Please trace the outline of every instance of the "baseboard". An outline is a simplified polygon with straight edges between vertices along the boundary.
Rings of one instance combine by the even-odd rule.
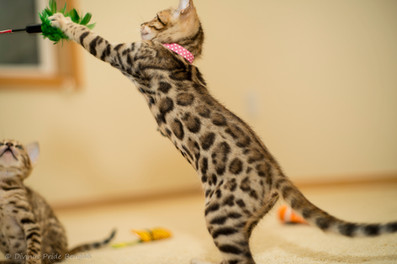
[[[166,190],[162,192],[157,191],[152,193],[149,192],[145,194],[122,194],[118,196],[113,196],[105,198],[92,199],[83,201],[60,203],[52,204],[52,206],[56,211],[63,210],[68,210],[81,209],[95,207],[109,206],[117,204],[135,203],[139,203],[150,202],[158,200],[171,199],[181,197],[186,197],[194,195],[198,195],[202,194],[201,186],[192,186],[183,189],[173,190]]]
[[[172,190],[160,192],[134,195],[121,195],[118,197],[113,197],[101,199],[94,199],[83,201],[54,204],[53,208],[58,211],[63,210],[72,210],[96,207],[109,206],[116,204],[135,203],[149,202],[158,200],[171,199],[181,197],[186,197],[194,195],[203,195],[203,192],[200,186],[190,186],[190,187],[178,190]],[[343,177],[325,178],[329,180],[313,180],[309,181],[305,180],[300,180],[294,181],[294,184],[301,189],[330,187],[347,186],[356,186],[380,184],[397,184],[397,173],[391,173],[393,174],[373,175],[363,175],[360,177],[349,177],[341,178]]]
[[[300,188],[316,188],[329,187],[348,186],[352,186],[380,184],[397,184],[397,173],[383,173],[385,174],[367,175],[369,174],[363,175],[355,175],[355,178],[351,175],[344,177],[320,177],[324,180],[310,180],[312,181],[304,180],[300,180],[294,181],[295,185]]]

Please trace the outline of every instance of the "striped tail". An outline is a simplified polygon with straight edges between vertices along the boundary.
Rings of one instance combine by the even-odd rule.
[[[378,223],[374,223],[370,224],[349,222],[339,219],[331,215],[317,207],[307,200],[292,182],[283,176],[276,181],[275,187],[286,202],[309,223],[318,227],[324,231],[343,235],[349,237],[373,237],[389,233],[393,233],[397,232],[397,221],[382,224]]]
[[[87,243],[76,247],[72,249],[68,252],[69,255],[73,255],[78,253],[101,248],[107,245],[112,241],[116,234],[116,230],[112,230],[111,234],[107,238],[102,241],[98,242]]]

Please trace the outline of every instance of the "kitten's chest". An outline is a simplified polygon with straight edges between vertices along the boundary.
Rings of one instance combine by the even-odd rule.
[[[15,203],[20,200],[24,200],[23,201],[27,200],[27,192],[25,187],[20,183],[19,182],[12,179],[5,179],[0,181],[0,206],[2,207],[6,207],[11,204]]]
[[[15,226],[20,226],[18,219],[20,219],[31,211],[31,206],[27,194],[26,189],[21,186],[9,185],[0,184],[0,229],[4,232],[8,230],[13,230],[8,227]]]
[[[24,238],[24,234],[23,230],[16,217],[12,214],[6,210],[3,210],[0,214],[2,218],[0,220],[0,234],[6,237]]]
[[[18,219],[17,214],[24,213],[19,211],[19,209],[14,206],[6,205],[2,205],[0,215],[0,239],[3,243],[0,245],[3,251],[6,249],[11,240],[16,241],[24,241],[24,232],[22,227]]]
[[[3,251],[7,249],[7,247],[11,246],[15,243],[24,243],[25,239],[25,235],[23,229],[23,224],[20,220],[25,218],[31,214],[31,207],[28,199],[26,193],[26,189],[19,186],[2,185],[0,189],[0,240],[5,242],[0,244]]]

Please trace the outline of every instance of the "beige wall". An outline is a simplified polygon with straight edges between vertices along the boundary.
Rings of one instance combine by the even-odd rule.
[[[206,34],[204,58],[197,62],[215,96],[249,123],[259,134],[293,180],[326,180],[397,172],[397,1],[373,0],[287,0],[281,1],[249,0],[245,1],[225,0],[195,0]],[[19,139],[24,142],[38,140],[41,145],[41,159],[28,183],[54,203],[65,203],[127,194],[137,195],[184,189],[199,186],[199,181],[194,172],[170,143],[156,131],[156,124],[142,98],[131,83],[120,73],[80,50],[85,85],[80,92],[54,91],[0,90],[0,137]],[[139,39],[138,28],[143,21],[152,18],[158,9],[176,5],[176,0],[118,0],[116,5],[110,5],[108,1],[80,0],[80,10],[92,12],[97,32],[112,42],[132,41]]]

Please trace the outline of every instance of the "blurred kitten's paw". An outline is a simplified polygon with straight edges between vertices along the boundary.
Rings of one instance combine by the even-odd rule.
[[[49,17],[49,18],[51,22],[51,26],[56,27],[54,28],[58,28],[62,30],[63,30],[68,23],[72,23],[72,21],[70,17],[66,17],[62,14],[61,13],[57,13],[52,16]]]

